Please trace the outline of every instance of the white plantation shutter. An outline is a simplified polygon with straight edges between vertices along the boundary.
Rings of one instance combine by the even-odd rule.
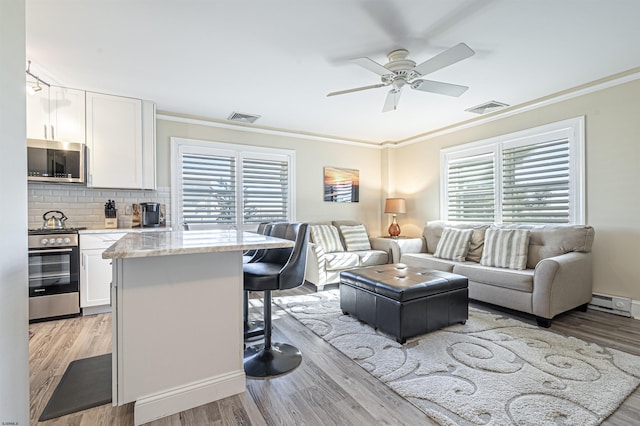
[[[184,153],[182,157],[182,203],[183,221],[189,224],[228,225],[236,223],[236,173],[235,158],[230,156]]]
[[[447,174],[447,184],[448,204],[447,208],[448,220],[459,221],[493,222],[495,217],[495,188],[494,157],[493,153],[486,153],[452,160],[448,165]]]
[[[570,158],[569,139],[563,139],[506,149],[503,150],[503,172],[502,221],[514,223],[569,223],[570,197]]]
[[[287,160],[251,158],[244,157],[242,161],[242,187],[243,209],[243,224],[277,221],[287,221],[289,208],[288,202],[289,190],[289,165]]]
[[[202,228],[233,227],[245,230],[254,230],[257,223],[269,221],[293,221],[295,216],[293,171],[295,155],[294,151],[178,138],[172,138],[172,216],[178,226],[187,225],[193,229]]]
[[[445,220],[508,223],[540,223],[585,224],[584,144],[584,117],[579,117],[522,131],[441,150],[441,218]]]

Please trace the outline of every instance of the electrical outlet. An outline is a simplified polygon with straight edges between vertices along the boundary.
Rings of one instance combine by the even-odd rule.
[[[129,204],[127,204],[125,208],[125,215],[132,215],[132,206]]]

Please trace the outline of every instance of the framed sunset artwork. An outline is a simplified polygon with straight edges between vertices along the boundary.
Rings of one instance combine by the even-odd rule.
[[[350,169],[330,167],[324,167],[324,201],[335,202],[359,202],[359,170],[354,169]]]

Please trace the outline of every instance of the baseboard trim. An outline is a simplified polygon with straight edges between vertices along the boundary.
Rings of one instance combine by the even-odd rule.
[[[112,310],[111,305],[102,305],[98,306],[86,307],[82,308],[82,315],[84,316],[89,315],[93,315],[112,312]]]
[[[640,301],[634,300],[632,300],[631,303],[631,314],[634,319],[640,320]]]
[[[244,370],[240,370],[164,391],[156,394],[140,398],[135,402],[134,411],[134,422],[136,426],[202,405],[244,392],[246,388],[246,379]]]

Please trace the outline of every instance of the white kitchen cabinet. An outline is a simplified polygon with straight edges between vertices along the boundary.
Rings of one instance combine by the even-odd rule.
[[[27,138],[79,143],[85,143],[85,92],[81,90],[53,86],[48,87],[41,84],[42,90],[31,95],[27,95]]]
[[[80,254],[81,258],[80,267],[80,306],[83,310],[83,314],[92,313],[104,312],[109,310],[111,290],[112,272],[111,259],[102,259],[102,252],[126,234],[118,231],[118,233],[80,234]]]
[[[156,135],[155,131],[156,115],[155,103],[148,101],[142,101],[142,113],[143,133],[142,146],[143,164],[142,168],[143,172],[142,189],[156,189]]]
[[[86,115],[88,158],[88,186],[103,188],[138,189],[155,189],[155,108],[153,103],[132,98],[86,92]]]

